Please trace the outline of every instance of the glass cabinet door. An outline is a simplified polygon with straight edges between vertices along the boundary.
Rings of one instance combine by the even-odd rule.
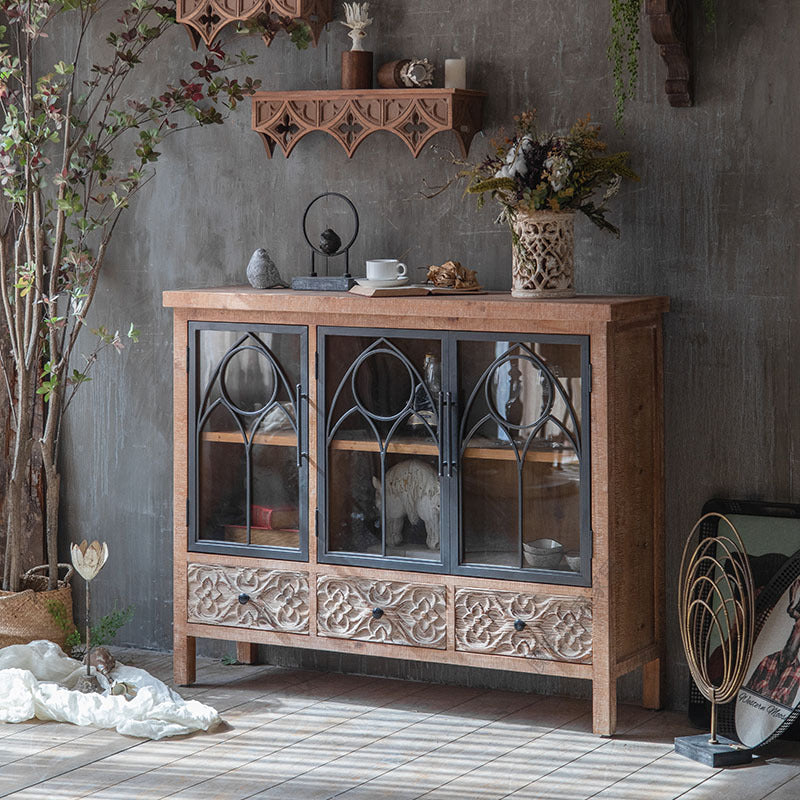
[[[588,395],[588,336],[533,336],[522,341],[481,334],[457,335],[457,377],[460,411],[456,424],[459,523],[455,572],[466,574],[577,584],[589,583],[591,548],[589,494]]]
[[[378,565],[433,571],[442,571],[443,531],[447,531],[447,505],[443,477],[442,384],[443,334],[397,331],[385,332],[321,327],[319,339],[320,355],[319,395],[320,413],[318,452],[322,471],[319,484],[322,545],[319,559],[330,563]]]
[[[307,329],[293,326],[255,326],[208,323],[189,323],[190,359],[190,484],[189,524],[193,551],[267,556],[297,560],[307,559],[307,407]]]

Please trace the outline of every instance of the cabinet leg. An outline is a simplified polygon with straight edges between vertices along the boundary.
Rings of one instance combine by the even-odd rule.
[[[642,704],[644,708],[658,710],[662,707],[662,682],[663,678],[662,661],[659,657],[644,664],[642,670]]]
[[[176,634],[174,641],[173,663],[174,683],[181,686],[187,686],[193,684],[196,679],[196,641],[195,637],[180,635]]]
[[[592,697],[593,703],[593,732],[597,735],[610,737],[615,733],[617,722],[617,695],[616,680],[612,679],[608,681],[593,681]]]
[[[258,645],[246,642],[236,642],[236,648],[237,660],[243,664],[250,664],[250,665],[258,663],[257,654],[257,646]]]

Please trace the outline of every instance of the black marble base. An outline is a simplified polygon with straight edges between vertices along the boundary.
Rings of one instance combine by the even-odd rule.
[[[688,758],[715,768],[745,764],[750,763],[754,756],[753,751],[738,743],[718,735],[718,744],[709,744],[709,733],[697,735],[675,738],[674,743],[675,752]]]
[[[352,277],[334,276],[301,276],[292,279],[291,287],[293,290],[308,291],[348,291],[355,285],[355,281]]]

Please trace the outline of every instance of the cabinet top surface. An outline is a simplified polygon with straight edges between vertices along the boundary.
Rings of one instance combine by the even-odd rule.
[[[613,322],[669,311],[668,297],[623,295],[615,296],[580,295],[568,299],[534,300],[513,298],[508,292],[491,292],[473,295],[442,295],[386,297],[366,297],[344,292],[307,292],[288,290],[259,290],[246,286],[172,290],[163,292],[163,306],[181,309],[295,313],[305,315],[337,315],[352,316],[354,324],[358,316],[417,319],[424,328],[435,321],[462,319],[532,322],[541,320],[599,322]]]
[[[270,91],[258,91],[253,94],[254,100],[285,99],[298,98],[302,99],[319,98],[328,99],[336,96],[345,98],[354,97],[385,97],[394,98],[401,95],[405,97],[485,97],[489,94],[484,91],[469,89],[443,88],[433,88],[426,87],[414,89],[404,88],[374,89],[333,89]]]

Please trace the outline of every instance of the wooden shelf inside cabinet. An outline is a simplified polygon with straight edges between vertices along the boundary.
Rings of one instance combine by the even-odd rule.
[[[463,458],[468,459],[507,460],[511,461],[516,460],[515,452],[509,444],[501,444],[485,439],[473,438],[468,447],[464,449]],[[570,448],[565,449],[530,449],[525,456],[525,461],[557,465],[578,464],[577,454]]]
[[[262,136],[268,156],[272,156],[277,144],[287,157],[302,137],[314,131],[324,131],[334,137],[351,157],[366,137],[377,131],[389,131],[403,140],[416,158],[430,138],[440,132],[453,130],[459,142],[462,154],[466,158],[473,137],[482,127],[483,103],[487,93],[471,90],[449,89],[381,89],[278,92],[256,92],[252,98],[252,128]]]
[[[325,25],[333,19],[333,0],[177,0],[176,13],[176,21],[183,25],[189,34],[195,49],[201,40],[209,46],[227,25],[239,22],[255,21],[260,17],[274,13],[284,17],[303,21],[310,29],[313,43],[316,47],[320,35]],[[275,33],[267,32],[262,37],[268,47],[271,43]]]
[[[258,433],[253,436],[253,441],[255,444],[297,448],[297,435],[290,431],[281,432]],[[204,432],[201,437],[203,441],[215,442],[234,443],[243,444],[242,434],[237,431],[219,431],[217,432]]]
[[[464,450],[463,457],[467,459],[496,460],[515,460],[515,454],[511,447],[485,441],[473,439],[471,445]],[[425,455],[437,456],[438,452],[436,445],[411,438],[405,439],[394,438],[386,447],[386,453]],[[526,455],[526,460],[554,464],[578,462],[573,450],[530,450]],[[379,452],[378,442],[372,439],[335,439],[331,444],[331,450],[339,451]]]
[[[465,449],[464,458],[495,460],[515,460],[513,448],[488,440],[473,438],[471,446]],[[389,453],[437,456],[438,452],[435,444],[410,437],[406,438],[394,438],[385,449]],[[571,449],[547,449],[543,450],[529,450],[525,460],[552,464],[568,464],[577,463],[577,457]],[[377,440],[364,438],[334,439],[330,448],[335,451],[368,452],[380,452]],[[253,438],[254,444],[297,448],[297,439],[293,432],[273,432],[271,433],[257,433]],[[206,432],[202,434],[202,440],[212,442],[243,443],[240,432]]]

